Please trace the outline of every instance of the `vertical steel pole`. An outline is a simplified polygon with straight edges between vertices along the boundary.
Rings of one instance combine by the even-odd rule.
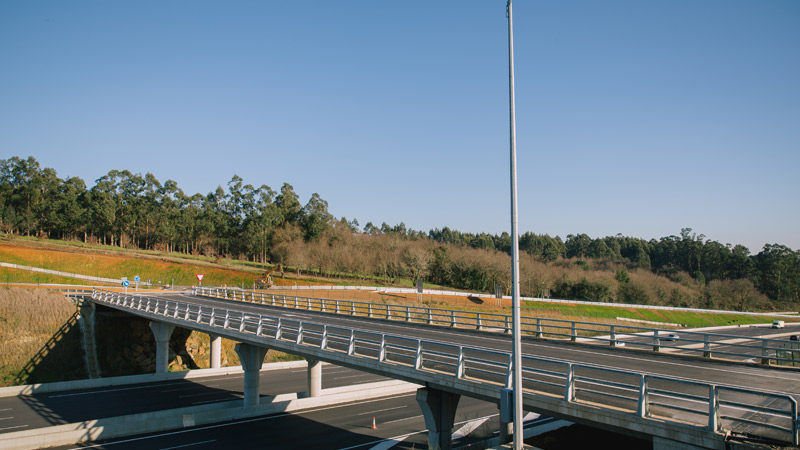
[[[513,449],[522,450],[524,441],[522,417],[523,413],[522,402],[521,331],[519,280],[519,250],[517,204],[516,138],[515,121],[514,61],[512,1],[508,0],[507,5],[509,64],[509,108],[510,130],[510,180],[511,202],[511,233],[512,245],[511,249],[512,269],[512,310],[513,332],[513,406],[514,410],[513,419]]]

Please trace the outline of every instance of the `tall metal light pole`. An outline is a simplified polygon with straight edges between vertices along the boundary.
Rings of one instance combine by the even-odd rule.
[[[519,250],[517,204],[516,140],[515,123],[515,111],[513,29],[512,1],[508,0],[507,7],[509,50],[509,104],[510,126],[510,169],[511,213],[511,234],[512,244],[511,248],[512,270],[512,302],[513,356],[512,368],[513,372],[513,449],[522,450],[523,446],[522,407],[522,379],[521,356],[521,331],[519,283]]]

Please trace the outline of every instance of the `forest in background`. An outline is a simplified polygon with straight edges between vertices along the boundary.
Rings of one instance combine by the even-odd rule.
[[[464,233],[446,227],[425,232],[406,228],[404,224],[378,226],[370,222],[361,227],[358,221],[332,217],[327,202],[316,193],[303,205],[293,187],[285,182],[278,192],[265,185],[255,187],[234,175],[225,188],[206,194],[185,194],[172,179],[161,184],[153,175],[112,170],[88,187],[80,177],[59,178],[53,168],[42,168],[33,157],[0,160],[0,229],[4,233],[105,244],[119,247],[174,252],[286,265],[297,271],[356,278],[389,280],[422,278],[436,284],[475,291],[493,292],[496,285],[508,292],[510,284],[510,234]],[[679,235],[647,240],[619,235],[593,239],[584,233],[562,237],[526,232],[520,236],[520,282],[522,294],[528,296],[743,310],[760,309],[795,309],[800,302],[800,252],[779,244],[767,244],[755,255],[742,245],[723,245],[685,227]]]

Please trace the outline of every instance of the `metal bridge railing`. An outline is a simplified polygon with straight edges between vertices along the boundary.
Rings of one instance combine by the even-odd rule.
[[[626,412],[644,419],[689,424],[716,432],[742,432],[798,444],[797,402],[790,395],[758,391],[632,372],[523,355],[523,388],[526,395],[542,395],[557,398],[569,403],[579,403]],[[492,385],[498,389],[510,386],[511,357],[509,353],[324,324],[315,322],[283,318],[232,309],[210,307],[177,301],[96,290],[91,295],[95,301],[135,311],[144,316],[163,317],[190,325],[200,324],[241,334],[317,348],[321,350],[377,361],[382,364],[406,366],[422,372],[439,374],[461,380]]]
[[[738,360],[756,359],[763,365],[774,364],[796,366],[800,358],[800,350],[787,350],[785,340],[712,333],[681,330],[679,343],[669,335],[674,330],[647,327],[522,316],[521,321],[523,334],[540,338],[554,338],[597,343],[614,347],[623,345],[635,349],[659,351],[680,351],[707,358],[717,357]],[[281,295],[237,289],[208,287],[192,287],[192,294],[288,308],[453,327],[471,328],[483,331],[511,333],[511,315],[400,305],[380,304],[354,301]]]

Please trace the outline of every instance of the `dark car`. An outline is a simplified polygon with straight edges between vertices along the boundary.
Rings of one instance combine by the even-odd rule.
[[[791,335],[789,339],[792,341],[800,341],[800,335]]]

